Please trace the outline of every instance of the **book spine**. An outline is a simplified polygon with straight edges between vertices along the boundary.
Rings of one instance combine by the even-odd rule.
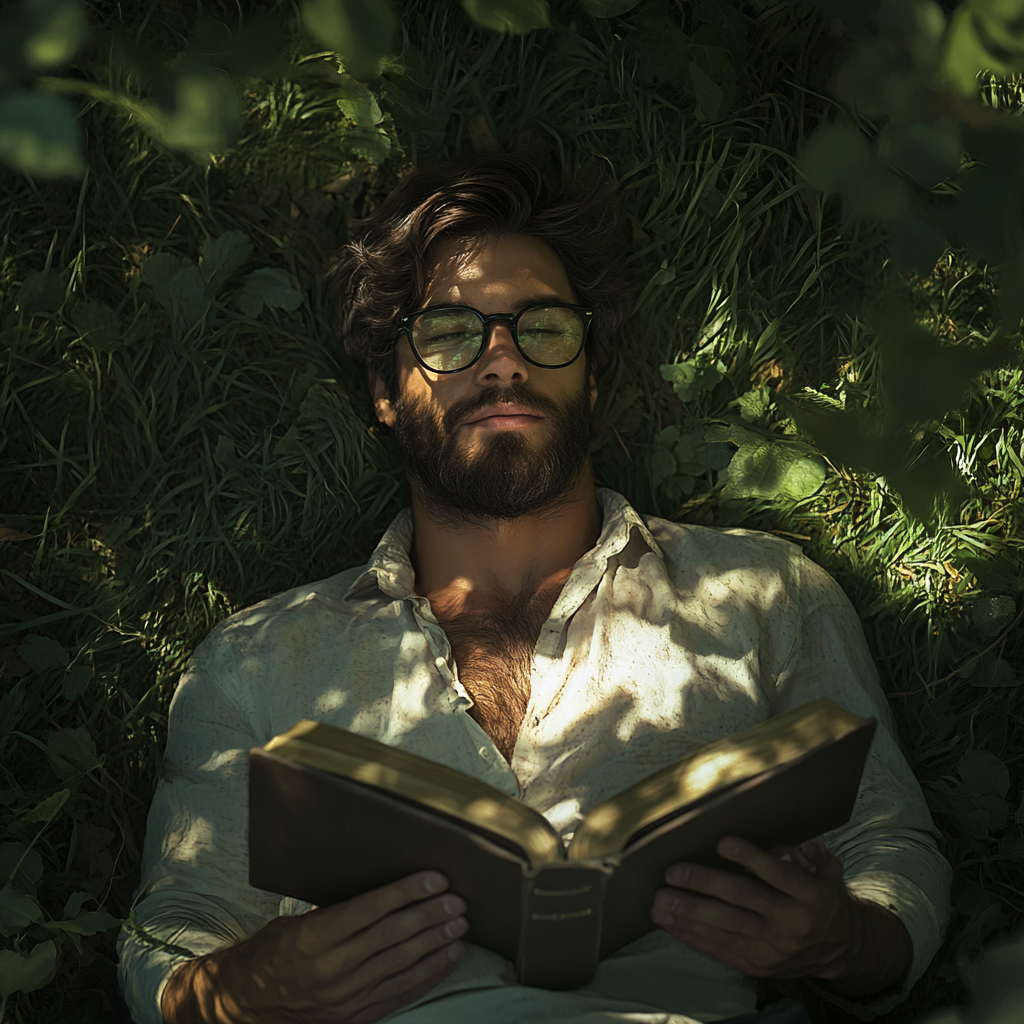
[[[571,989],[587,984],[597,971],[601,938],[605,889],[610,869],[596,863],[556,863],[544,866],[525,876],[517,970],[519,981],[525,985],[549,989]]]

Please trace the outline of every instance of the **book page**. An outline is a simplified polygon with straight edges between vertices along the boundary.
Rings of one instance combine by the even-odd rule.
[[[833,742],[871,721],[854,715],[830,699],[821,699],[765,721],[749,729],[703,747],[694,754],[653,774],[597,807],[587,815],[573,837],[568,854],[570,859],[602,857],[622,851],[632,835],[649,824],[772,768],[796,759],[814,748]]]
[[[512,842],[523,850],[532,868],[566,858],[565,847],[560,837],[544,817],[518,800],[468,775],[428,759],[327,724],[304,719],[287,732],[272,739],[263,749],[296,762],[369,785],[468,822]]]

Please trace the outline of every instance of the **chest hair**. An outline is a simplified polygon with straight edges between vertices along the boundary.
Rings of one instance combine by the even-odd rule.
[[[490,737],[506,760],[510,763],[530,698],[532,661],[539,634],[558,592],[511,598],[483,610],[465,610],[449,615],[435,608],[435,612],[448,637],[458,670],[460,680],[474,702],[470,714]]]

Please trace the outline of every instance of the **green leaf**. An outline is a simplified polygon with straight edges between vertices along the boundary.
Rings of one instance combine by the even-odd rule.
[[[945,814],[951,823],[965,835],[975,839],[984,840],[988,838],[991,815],[989,811],[978,807],[976,797],[972,795],[964,784],[958,780],[944,778],[938,781],[926,783],[925,792],[929,804],[934,811]]]
[[[23,7],[30,29],[22,44],[26,64],[36,70],[43,70],[65,64],[74,56],[86,38],[88,26],[83,5],[77,0],[25,0]]]
[[[582,0],[582,7],[590,14],[596,17],[607,18],[620,15],[631,10],[638,4],[639,0]]]
[[[61,917],[68,919],[72,919],[78,916],[84,903],[88,900],[94,900],[95,898],[92,894],[86,891],[80,891],[73,893],[66,903]]]
[[[714,120],[722,104],[723,94],[721,87],[717,84],[702,71],[694,61],[689,64],[689,70],[697,103],[696,113],[699,120],[706,122]]]
[[[959,124],[951,120],[942,118],[932,122],[914,122],[890,127],[882,136],[879,153],[882,160],[895,168],[908,174],[924,187],[931,188],[954,176],[959,168],[964,152]]]
[[[671,451],[664,447],[656,446],[651,449],[650,460],[650,466],[652,483],[655,488],[659,487],[665,480],[675,475],[677,471],[676,463]]]
[[[107,931],[122,924],[121,920],[104,911],[92,911],[80,914],[76,918],[44,923],[44,927],[52,931],[62,931],[68,933],[88,936]]]
[[[63,789],[52,794],[23,816],[22,820],[28,823],[48,823],[54,819],[67,801],[70,795],[70,789]]]
[[[851,217],[870,217],[885,221],[898,217],[908,208],[908,193],[905,183],[896,176],[874,166],[843,186],[844,213]]]
[[[237,86],[225,75],[207,70],[197,70],[180,73],[173,83],[173,105],[168,109],[151,105],[144,123],[156,139],[169,148],[182,151],[201,164],[208,161],[211,155],[223,152],[235,142],[241,122],[241,100]]]
[[[358,82],[349,75],[340,75],[341,82],[338,88],[339,96],[337,104],[342,113],[357,126],[363,128],[372,128],[381,122],[382,114],[374,94],[364,85]]]
[[[382,58],[389,52],[398,22],[387,0],[307,0],[302,9],[302,20],[310,32],[322,43],[340,54],[347,69],[359,80],[366,81],[380,76]]]
[[[19,91],[0,97],[0,159],[21,173],[42,178],[81,177],[85,170],[83,135],[73,107],[67,99],[50,94]]]
[[[549,7],[547,0],[461,0],[462,6],[472,21],[482,27],[498,32],[512,34],[525,34],[536,29],[550,27]]]
[[[303,292],[293,285],[286,274],[274,268],[261,268],[243,278],[244,287],[237,300],[238,307],[248,316],[256,318],[264,307],[281,309],[290,312],[298,308],[303,302]]]
[[[969,610],[972,625],[983,637],[997,637],[1011,622],[1016,614],[1016,605],[1013,599],[1007,595],[980,595],[970,606]]]
[[[189,262],[186,266],[172,277],[167,285],[167,296],[170,302],[175,335],[180,337],[190,329],[204,317],[208,309],[208,299],[203,275],[196,264]]]
[[[914,271],[925,275],[930,273],[946,248],[946,239],[940,230],[932,223],[923,219],[909,209],[905,209],[893,219],[890,230],[890,250],[898,268],[902,271]]]
[[[42,909],[34,898],[13,888],[6,884],[0,890],[0,932],[13,932],[23,930],[33,923],[41,920],[43,913]]]
[[[826,194],[831,194],[839,191],[862,175],[872,163],[872,155],[867,141],[859,131],[851,127],[839,126],[829,126],[817,130],[809,140],[800,157],[800,171],[811,185]]]
[[[957,768],[958,773],[970,790],[977,794],[1004,797],[1009,789],[1010,782],[1008,769],[1000,759],[988,751],[970,751],[960,758]]]
[[[51,940],[35,946],[27,956],[8,950],[0,950],[0,997],[6,999],[16,991],[29,992],[46,983],[56,969],[57,949],[56,943]]]
[[[223,233],[216,238],[208,240],[202,247],[199,267],[206,282],[211,295],[216,295],[225,282],[250,258],[253,252],[253,247],[249,236],[242,231],[232,230]]]
[[[22,314],[27,316],[36,312],[49,313],[57,311],[65,301],[66,293],[65,286],[60,275],[52,270],[37,271],[32,269],[26,274],[25,279],[18,293],[17,307]]]
[[[786,497],[797,500],[811,496],[823,485],[826,475],[824,463],[817,457],[808,455],[783,442],[767,442],[758,445],[741,447],[728,466],[726,482],[721,495],[727,500],[744,498],[767,499]]]
[[[391,145],[391,139],[385,131],[358,127],[344,135],[344,142],[347,150],[375,165],[381,165],[390,153]]]
[[[25,638],[18,648],[18,656],[35,672],[42,672],[54,667],[65,666],[69,663],[70,658],[66,650],[53,639],[34,634]]]
[[[189,265],[189,261],[182,257],[168,253],[160,252],[149,258],[143,266],[142,271],[142,278],[144,282],[154,289],[157,300],[169,311],[172,307],[169,291],[170,281],[179,271]]]
[[[87,665],[79,665],[68,670],[65,674],[62,689],[62,696],[68,700],[77,700],[84,692],[92,678],[93,673],[92,668]]]
[[[40,854],[34,849],[26,851],[26,844],[18,842],[0,844],[0,884],[12,884],[25,891],[33,893],[43,873],[43,863]],[[12,879],[11,875],[16,869],[16,873]]]
[[[120,336],[120,324],[115,310],[103,303],[93,300],[86,300],[75,307],[71,314],[71,319],[79,334],[79,339],[97,351],[105,352],[117,349]]]
[[[71,779],[91,770],[101,767],[101,761],[97,755],[95,745],[86,728],[78,727],[48,732],[47,745],[48,761],[55,774],[62,779]]]
[[[1003,77],[1024,71],[1024,36],[1021,32],[1021,7],[1018,0],[972,0],[961,4],[953,14],[946,37],[941,63],[941,75],[954,90],[968,97],[976,96],[978,91],[977,73],[984,71]]]

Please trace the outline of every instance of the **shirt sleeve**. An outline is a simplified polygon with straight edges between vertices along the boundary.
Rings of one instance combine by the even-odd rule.
[[[856,897],[886,907],[900,918],[913,943],[913,962],[903,978],[886,991],[859,1001],[836,996],[819,986],[814,986],[823,996],[866,1020],[888,1011],[904,999],[928,965],[941,943],[949,917],[950,866],[937,847],[938,836],[921,789],[898,744],[895,722],[884,695],[857,614],[837,583],[822,569],[802,556],[798,561],[798,623],[793,646],[775,678],[774,714],[822,697],[830,697],[855,714],[877,718],[878,726],[868,757],[852,817],[846,825],[822,837],[831,853],[843,862],[845,883]]]
[[[181,963],[240,941],[278,913],[280,898],[248,886],[247,813],[247,756],[250,748],[259,745],[244,714],[229,697],[220,681],[233,678],[235,658],[229,644],[217,643],[216,634],[199,646],[171,701],[165,768],[149,813],[142,862],[141,883],[135,898],[142,897],[119,937],[119,981],[135,1024],[163,1024],[160,1003],[168,978]]]

